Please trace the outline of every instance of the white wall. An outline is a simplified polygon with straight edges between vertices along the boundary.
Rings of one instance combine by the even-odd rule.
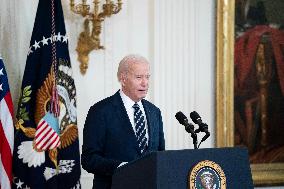
[[[209,126],[212,136],[201,147],[214,147],[214,98],[215,36],[214,32],[215,12],[215,2],[210,0],[123,0],[123,10],[118,14],[106,19],[104,23],[101,38],[106,50],[95,51],[90,54],[89,68],[85,76],[81,76],[75,50],[77,43],[77,38],[82,29],[83,18],[70,12],[68,0],[62,0],[64,10],[66,29],[69,36],[69,47],[71,60],[78,97],[78,123],[80,144],[82,140],[82,131],[85,117],[90,106],[99,100],[114,93],[119,87],[116,77],[117,66],[120,59],[128,53],[138,53],[150,59],[152,70],[151,84],[148,99],[161,108],[165,127],[166,149],[176,149],[193,148],[192,141],[182,126],[178,124],[174,116],[177,111],[182,111],[187,115],[194,110],[200,113],[203,119]],[[17,105],[25,62],[35,16],[38,0],[21,0],[13,1],[1,0],[0,15],[0,48],[9,76],[10,86],[14,102]],[[92,175],[82,171],[82,185],[84,189],[92,188]]]
[[[176,112],[181,111],[188,115],[191,111],[195,110],[199,113],[209,126],[212,135],[214,122],[213,118],[214,102],[213,95],[209,95],[214,87],[214,79],[213,75],[214,65],[214,5],[213,1],[190,1],[186,0],[170,1],[158,0],[153,2],[154,8],[153,51],[154,77],[152,99],[162,110],[164,117],[167,142],[167,148],[172,149],[193,148],[191,139],[182,126],[178,124],[174,116]],[[212,137],[203,144],[203,147],[212,147],[214,138]]]

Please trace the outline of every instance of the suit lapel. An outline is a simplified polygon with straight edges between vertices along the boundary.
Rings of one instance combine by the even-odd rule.
[[[148,148],[147,150],[151,149],[152,145],[153,133],[154,135],[153,128],[153,116],[149,106],[148,105],[147,103],[143,98],[142,102],[143,106],[146,116],[148,128],[148,134],[149,138],[148,141],[149,139],[148,144]]]
[[[119,90],[116,94],[115,92],[113,103],[113,104],[115,108],[115,114],[122,119],[119,120],[122,120],[123,126],[123,128],[127,130],[128,133],[134,135],[135,137],[135,134],[132,127],[131,123],[128,117],[127,112],[125,108],[119,93]]]
[[[114,97],[113,104],[115,108],[115,111],[116,115],[120,117],[122,121],[122,126],[126,133],[126,136],[129,137],[130,143],[135,143],[136,149],[140,154],[140,150],[136,139],[136,136],[130,121],[126,110],[124,106],[123,102],[119,93],[119,91],[115,93]]]

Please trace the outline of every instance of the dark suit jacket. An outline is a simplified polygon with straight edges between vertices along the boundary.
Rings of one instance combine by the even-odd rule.
[[[103,100],[93,105],[89,110],[85,123],[83,133],[83,141],[81,161],[83,168],[90,173],[94,173],[94,179],[93,188],[98,189],[111,189],[111,178],[114,171],[122,162],[129,162],[142,157],[136,139],[136,137],[124,106],[118,90],[114,95]],[[152,151],[160,151],[165,149],[165,145],[162,119],[160,110],[151,103],[143,99],[142,102],[146,115],[148,127],[149,140],[148,147],[144,155]]]

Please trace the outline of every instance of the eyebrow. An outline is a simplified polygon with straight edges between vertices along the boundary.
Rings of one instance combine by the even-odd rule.
[[[132,74],[135,76],[152,76],[149,74]]]

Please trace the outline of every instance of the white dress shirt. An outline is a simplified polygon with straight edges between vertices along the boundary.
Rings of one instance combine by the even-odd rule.
[[[128,117],[131,123],[134,133],[136,134],[135,128],[134,117],[134,110],[133,105],[136,103],[132,100],[126,95],[124,93],[121,89],[120,91],[120,95],[122,99],[123,103],[128,115]],[[148,126],[146,116],[143,105],[141,101],[137,102],[141,110],[143,115],[144,115],[145,121],[146,134],[147,142],[149,141],[148,128]],[[116,168],[118,168],[128,163],[129,162],[123,162]]]
[[[132,100],[127,96],[126,96],[122,90],[120,90],[120,95],[122,99],[123,103],[128,115],[128,117],[131,123],[134,133],[136,133],[135,129],[134,116],[134,110],[133,105],[136,103]],[[145,111],[143,105],[141,101],[137,102],[137,103],[139,106],[144,116],[145,120],[146,135],[145,135],[147,139],[147,143],[149,141],[148,128],[148,127]]]

